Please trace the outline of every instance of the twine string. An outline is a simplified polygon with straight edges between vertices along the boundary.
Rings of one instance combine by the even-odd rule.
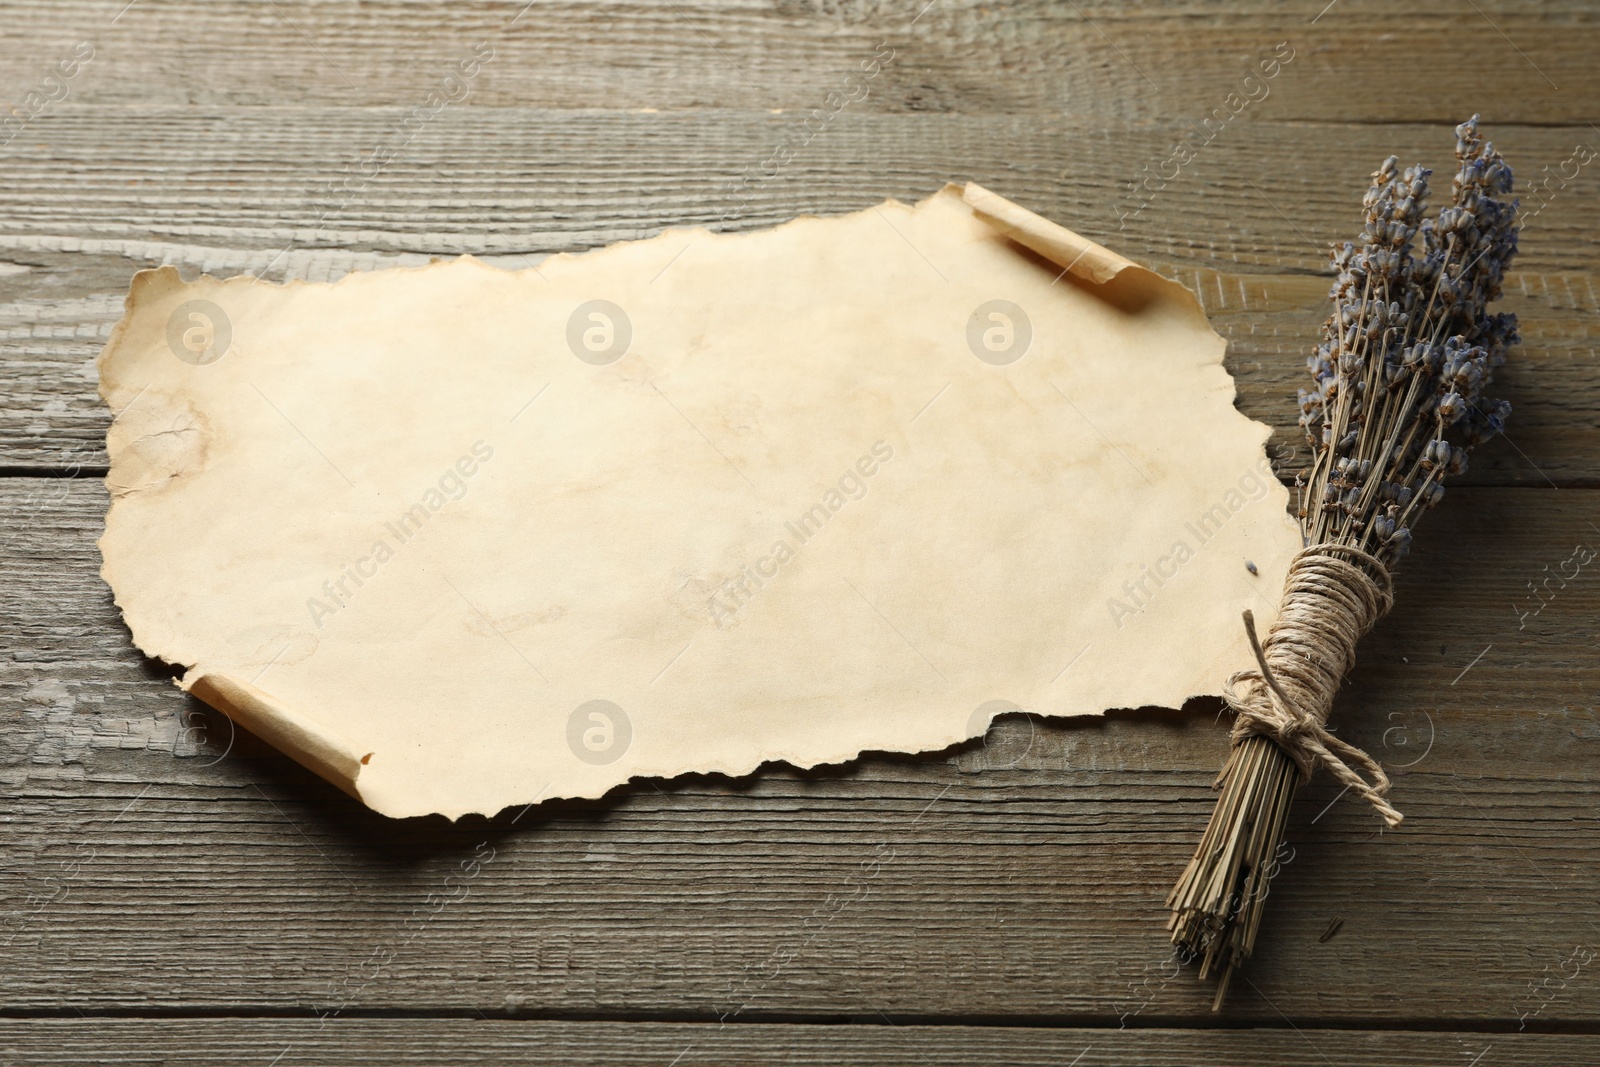
[[[1295,762],[1303,785],[1318,767],[1326,767],[1340,782],[1370,802],[1391,829],[1404,818],[1386,799],[1391,783],[1380,764],[1364,751],[1334,736],[1325,726],[1339,685],[1355,662],[1355,645],[1393,605],[1392,583],[1386,566],[1374,556],[1352,545],[1322,544],[1305,547],[1291,561],[1278,617],[1263,643],[1258,639],[1252,613],[1244,611],[1244,623],[1259,669],[1236,672],[1224,685],[1224,698],[1237,714],[1231,736],[1235,746],[1253,734],[1270,737]]]

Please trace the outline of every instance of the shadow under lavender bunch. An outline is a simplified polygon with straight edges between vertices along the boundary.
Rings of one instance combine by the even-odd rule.
[[[1214,1008],[1219,1009],[1233,970],[1253,953],[1293,796],[1318,768],[1327,770],[1395,827],[1403,817],[1387,800],[1391,781],[1376,760],[1326,729],[1336,690],[1354,664],[1355,644],[1392,606],[1391,568],[1407,553],[1420,512],[1441,501],[1444,478],[1465,471],[1469,449],[1502,431],[1511,406],[1483,393],[1518,338],[1515,315],[1489,313],[1518,244],[1512,170],[1479,132],[1476,116],[1458,127],[1452,204],[1426,219],[1429,170],[1388,158],[1376,172],[1364,200],[1366,226],[1359,239],[1334,251],[1333,309],[1308,368],[1317,388],[1299,393],[1300,420],[1313,452],[1310,469],[1297,480],[1303,547],[1290,566],[1276,621],[1262,642],[1248,610],[1243,619],[1258,669],[1235,672],[1223,690],[1236,715],[1230,757],[1216,784],[1222,790],[1201,842],[1169,898],[1171,939],[1200,966],[1200,976],[1223,969]]]

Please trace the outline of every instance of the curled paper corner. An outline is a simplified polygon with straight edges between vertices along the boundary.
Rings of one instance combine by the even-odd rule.
[[[334,784],[356,799],[367,803],[356,784],[362,769],[373,757],[373,753],[360,754],[351,742],[336,731],[287,707],[254,686],[222,673],[203,673],[196,669],[189,672],[178,682],[179,686],[283,753]]]
[[[1122,271],[1138,264],[969,180],[961,190],[962,199],[982,220],[1001,233],[1077,276],[1099,284],[1110,282]]]
[[[1194,291],[1045,218],[971,181],[962,186],[949,182],[944,191],[959,195],[975,216],[997,232],[1047,259],[1076,277],[1096,285],[1107,285],[1126,272],[1140,281],[1132,288],[1141,294],[1156,290],[1173,296],[1208,337],[1214,352],[1214,370],[1220,386],[1228,391],[1230,404],[1236,403],[1237,386],[1223,364],[1227,343],[1211,324],[1203,306]],[[1233,408],[1239,419],[1253,427],[1263,448],[1272,437],[1273,428]],[[1112,301],[1129,310],[1137,308],[1143,298],[1135,295],[1129,303],[1127,299]]]

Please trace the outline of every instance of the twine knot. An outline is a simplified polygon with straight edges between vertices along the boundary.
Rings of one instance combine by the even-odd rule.
[[[1317,767],[1326,767],[1337,779],[1369,801],[1392,829],[1404,818],[1385,798],[1392,784],[1380,765],[1369,754],[1333,735],[1325,726],[1340,682],[1354,664],[1356,644],[1393,605],[1392,582],[1386,566],[1374,556],[1352,545],[1320,544],[1303,548],[1291,562],[1277,620],[1262,643],[1257,637],[1252,612],[1244,611],[1244,622],[1259,669],[1237,672],[1224,683],[1224,698],[1237,714],[1231,737],[1235,745],[1255,734],[1273,739],[1298,767],[1300,784],[1307,782]]]

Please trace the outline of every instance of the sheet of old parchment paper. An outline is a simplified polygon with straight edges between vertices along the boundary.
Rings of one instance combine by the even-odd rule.
[[[181,685],[386,815],[490,813],[547,797],[595,797],[632,777],[840,762],[867,750],[931,751],[976,735],[1008,707],[1057,716],[1184,702],[1252,662],[1238,616],[1249,606],[1268,624],[1298,535],[1262,451],[1269,429],[1239,414],[1219,339],[1189,292],[974,185],[832,219],[805,218],[746,236],[680,230],[511,272],[468,258],[317,284],[181,278],[171,267],[139,273],[101,363],[102,393],[114,412],[104,572],[140,649],[189,669]]]

